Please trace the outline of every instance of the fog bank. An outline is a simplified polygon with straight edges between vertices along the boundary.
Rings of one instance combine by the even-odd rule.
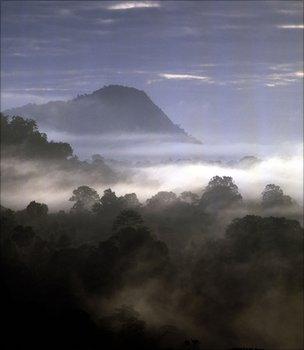
[[[77,187],[85,184],[95,188],[100,194],[106,189],[110,187],[119,195],[135,192],[142,202],[159,191],[172,191],[178,193],[188,190],[201,194],[210,179],[216,175],[232,176],[245,200],[259,199],[262,191],[267,184],[272,183],[279,185],[285,193],[294,198],[299,204],[303,204],[303,169],[302,165],[303,159],[300,153],[290,157],[283,157],[273,156],[250,165],[239,163],[215,163],[199,161],[157,162],[138,165],[133,165],[129,163],[117,163],[113,169],[120,174],[118,181],[111,183],[106,179],[99,176],[90,176],[86,173],[69,171],[53,165],[30,161],[2,160],[1,197],[2,205],[14,209],[22,209],[32,200],[46,203],[52,209],[69,209],[72,205],[68,200],[73,190]]]
[[[264,158],[274,157],[272,156],[289,157],[296,155],[303,155],[303,143],[287,142],[277,144],[245,143],[207,142],[201,140],[203,144],[183,142],[174,136],[166,134],[127,134],[89,135],[79,135],[40,128],[42,131],[47,133],[49,140],[53,140],[57,142],[63,140],[72,145],[75,153],[82,159],[89,158],[92,154],[99,153],[105,157],[123,160],[148,160],[181,159],[206,160],[224,160],[222,161],[236,160],[248,155]]]

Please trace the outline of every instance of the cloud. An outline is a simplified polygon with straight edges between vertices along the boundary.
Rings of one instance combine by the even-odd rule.
[[[219,65],[217,62],[217,64],[213,63],[202,63],[204,64],[199,64],[195,66],[202,67],[208,67],[206,68],[211,67],[215,67]]]
[[[196,75],[190,74],[176,74],[166,73],[162,73],[158,75],[161,77],[170,80],[201,80],[205,81],[210,79],[209,77],[205,76]]]
[[[299,15],[300,11],[299,8],[294,8],[296,9],[281,9],[277,10],[277,13],[285,15]]]
[[[304,75],[303,70],[298,69],[303,65],[303,62],[298,62],[294,63],[286,63],[276,64],[267,68],[271,71],[275,72],[265,75],[265,86],[270,87],[284,86],[299,82]]]
[[[304,72],[302,71],[298,71],[294,73],[297,77],[302,77],[303,79],[304,75]]]
[[[160,3],[155,1],[132,1],[130,2],[121,2],[109,5],[107,8],[109,10],[124,10],[148,8],[156,8],[160,7]]]
[[[7,57],[18,57],[22,58],[26,57],[47,56],[57,56],[66,55],[71,53],[71,39],[62,37],[54,39],[28,38],[21,36],[17,37],[9,37],[5,38],[5,42],[3,44],[3,50]]]
[[[303,62],[296,62],[292,63],[284,63],[274,64],[268,67],[268,69],[276,71],[284,71],[288,72],[293,71],[299,67],[303,66]]]
[[[45,103],[50,101],[50,96],[40,96],[36,94],[31,93],[27,93],[5,92],[1,92],[1,109],[3,110],[14,107],[24,105],[28,103],[35,103],[40,104]],[[51,96],[56,100],[61,100],[63,96]]]
[[[96,21],[97,24],[104,24],[106,25],[111,24],[115,22],[116,22],[116,20],[111,18],[107,18],[103,19],[98,18]]]
[[[194,81],[212,83],[214,82],[207,76],[198,75],[194,74],[185,74],[165,73],[159,73],[158,76],[160,78],[146,80],[148,85],[159,82],[161,82],[165,80],[169,80],[186,81]]]
[[[229,77],[224,77],[220,80],[212,79],[212,83],[218,85],[225,86],[230,85],[234,86],[238,89],[242,88],[255,88],[262,85],[265,87],[282,87],[301,82],[301,78],[303,78],[303,71],[299,69],[302,65],[302,62],[294,62],[296,63],[291,63],[275,64],[264,68],[266,69],[265,73],[247,73],[231,75],[231,73]]]
[[[33,87],[31,88],[13,89],[8,89],[5,91],[10,92],[26,93],[29,92],[45,92],[56,91],[54,92],[61,91],[70,91],[70,89],[56,87],[54,88],[37,87]]]
[[[151,84],[156,82],[160,82],[164,80],[195,81],[199,81],[222,86],[228,85],[232,85],[240,88],[249,87],[253,87],[257,85],[263,85],[267,87],[274,87],[285,86],[299,82],[301,78],[303,78],[303,70],[296,70],[295,66],[290,64],[283,65],[271,66],[269,69],[274,72],[270,72],[265,74],[237,74],[233,77],[226,79],[221,79],[219,80],[213,77],[192,73],[188,74],[160,73],[158,75],[159,78],[153,79],[148,80],[147,84]]]
[[[302,24],[280,24],[282,25],[277,25],[277,28],[282,29],[304,29],[304,25]]]
[[[271,74],[266,77],[267,81],[265,85],[269,87],[284,86],[299,81],[300,78],[303,78],[304,74],[303,71],[294,71],[292,72],[282,73],[278,72],[273,74]]]
[[[59,16],[68,17],[74,17],[75,15],[74,16],[74,11],[72,9],[66,8],[61,8],[58,10],[58,14]]]

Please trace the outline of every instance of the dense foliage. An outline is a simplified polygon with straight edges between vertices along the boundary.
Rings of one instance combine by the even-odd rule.
[[[117,179],[117,175],[104,161],[100,155],[93,155],[91,162],[87,161],[81,161],[73,154],[73,150],[70,144],[61,142],[47,141],[47,134],[39,132],[36,122],[31,119],[24,119],[18,116],[14,116],[10,118],[1,114],[1,162],[10,164],[9,170],[12,164],[19,163],[26,164],[26,162],[31,162],[31,167],[36,168],[39,176],[49,176],[56,175],[56,172],[60,172],[68,177],[76,174],[80,177],[84,177],[89,181],[95,181],[97,178],[114,184]],[[11,176],[10,173],[3,176]]]
[[[110,188],[101,196],[90,186],[81,186],[73,191],[71,199],[74,203],[70,212],[48,213],[47,205],[33,201],[24,210],[16,212],[1,208],[2,238],[2,271],[5,297],[3,308],[7,319],[5,333],[14,348],[27,344],[36,349],[41,348],[84,349],[106,348],[111,349],[228,349],[254,343],[263,348],[297,347],[302,343],[301,321],[292,311],[301,307],[303,255],[303,230],[297,221],[281,217],[265,217],[250,215],[232,220],[222,234],[224,207],[239,205],[244,205],[232,178],[212,178],[200,199],[189,191],[177,196],[172,192],[160,192],[141,205],[134,193],[118,197]],[[217,206],[205,208],[206,195],[210,201],[210,191],[216,200]],[[260,203],[263,211],[264,191]],[[284,333],[276,333],[284,327]]]
[[[28,119],[24,119],[18,116],[15,116],[10,120],[5,116],[1,114],[1,142],[4,155],[8,155],[29,158],[45,158],[45,157],[53,159],[65,159],[72,156],[73,151],[71,147],[68,143],[56,142],[48,142],[46,134],[40,133],[34,120]]]

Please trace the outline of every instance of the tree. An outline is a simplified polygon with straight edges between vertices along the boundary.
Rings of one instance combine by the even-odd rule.
[[[143,220],[140,214],[133,210],[127,209],[125,210],[124,210],[118,215],[113,224],[113,230],[121,229],[121,228],[130,226],[133,227],[137,227],[143,225]]]
[[[103,195],[98,202],[96,202],[93,208],[94,212],[103,214],[112,215],[112,213],[115,217],[122,208],[123,207],[121,198],[117,197],[114,191],[113,192],[110,188],[105,190]]]
[[[216,322],[220,325],[224,321],[233,320],[238,313],[242,314],[246,309],[255,307],[266,297],[267,302],[263,304],[266,311],[271,311],[269,315],[261,308],[258,314],[254,311],[249,317],[253,318],[254,322],[268,322],[273,323],[274,315],[282,312],[282,303],[291,303],[285,300],[300,294],[303,288],[303,229],[298,221],[282,218],[248,215],[244,217],[236,219],[227,227],[225,236],[218,240],[209,240],[203,246],[192,274],[191,282],[195,290],[200,296],[201,303],[198,309],[204,310],[203,320],[209,324],[214,320],[214,314],[217,318]],[[297,307],[302,307],[300,296],[296,302]],[[281,319],[278,329],[281,329],[281,322],[289,323]],[[214,302],[214,295],[218,296]],[[276,298],[280,294],[283,298]],[[211,302],[206,304],[206,299]],[[290,305],[295,305],[293,300]]]
[[[129,208],[137,208],[141,205],[138,199],[136,194],[134,193],[129,193],[131,194],[127,194],[122,197],[121,198],[123,202],[124,207]]]
[[[274,184],[267,184],[262,194],[262,206],[265,208],[277,207],[288,206],[294,204],[294,202],[290,196],[284,195],[283,190],[278,186]]]
[[[155,278],[167,277],[166,274],[170,266],[170,261],[168,249],[165,243],[156,239],[150,232],[148,228],[142,225],[130,225],[126,224],[117,228],[107,240],[100,242],[99,246],[87,257],[82,273],[85,288],[94,293],[112,295],[115,290],[118,290],[127,284],[131,287],[134,286],[141,286],[150,279]],[[131,216],[125,215],[129,218]]]
[[[170,206],[178,201],[176,194],[172,192],[162,191],[160,191],[155,195],[151,197],[151,198],[147,200],[147,206],[151,208],[159,209],[162,207]]]
[[[298,221],[293,220],[289,220],[285,218],[269,217],[263,218],[259,216],[248,215],[243,218],[234,220],[227,228],[226,232],[226,236],[228,240],[230,249],[233,253],[231,256],[240,261],[246,261],[252,258],[260,257],[264,254],[270,255],[272,254],[279,255],[282,259],[291,258],[302,255],[303,231]]]
[[[102,163],[103,165],[104,161],[104,158],[99,154],[95,154],[91,156],[92,161],[93,165],[94,163],[96,164],[100,164]]]
[[[26,247],[30,245],[32,243],[35,236],[35,231],[34,233],[32,227],[27,227],[29,226],[23,227],[25,226],[18,225],[14,230],[12,234],[12,239],[16,244],[17,246],[22,247]]]
[[[49,157],[53,158],[62,159],[66,159],[71,156],[72,156],[73,152],[73,150],[70,144],[62,142],[54,142],[52,141],[48,143],[48,148],[47,153]]]
[[[58,142],[48,142],[46,134],[39,132],[36,122],[31,119],[27,119],[17,116],[13,116],[11,120],[7,117],[1,114],[1,142],[2,144],[1,153],[5,155],[30,158],[37,158],[58,159],[62,160],[72,156],[73,152],[72,148],[68,143]]]
[[[238,204],[242,199],[242,197],[238,190],[237,185],[233,181],[232,177],[226,176],[221,177],[219,176],[214,176],[209,182],[205,189],[199,204],[206,210],[209,211],[216,211]]]
[[[197,194],[193,193],[190,191],[185,191],[181,193],[179,197],[180,200],[189,204],[197,204],[199,201],[199,196]]]
[[[85,185],[79,187],[73,191],[73,196],[68,200],[75,202],[75,203],[72,208],[72,210],[77,211],[90,211],[94,205],[98,202],[99,198],[99,196],[95,189]]]
[[[40,218],[46,216],[48,212],[48,207],[47,205],[43,203],[40,203],[33,201],[29,203],[29,204],[26,208],[26,213],[32,218]]]

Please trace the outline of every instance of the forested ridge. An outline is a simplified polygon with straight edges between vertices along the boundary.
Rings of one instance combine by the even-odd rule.
[[[117,179],[117,175],[104,161],[100,155],[93,155],[91,162],[79,160],[74,153],[70,144],[65,142],[60,142],[48,141],[46,134],[39,131],[37,124],[33,119],[25,119],[19,116],[8,117],[1,113],[1,153],[2,163],[12,161],[16,163],[20,162],[34,162],[40,166],[41,175],[51,173],[51,170],[55,168],[59,171],[64,171],[68,173],[79,173],[79,176],[85,176],[89,179],[98,177],[103,180],[114,183]]]

